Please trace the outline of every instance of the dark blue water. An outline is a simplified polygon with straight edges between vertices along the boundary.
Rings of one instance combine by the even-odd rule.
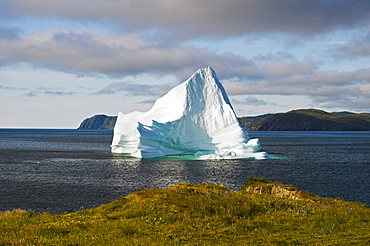
[[[109,147],[112,137],[112,131],[50,130],[20,130],[0,129],[0,210],[8,210],[18,208],[40,212],[47,211],[55,213],[68,212],[99,205],[148,187],[167,188],[181,182],[199,183],[208,182],[225,184],[229,189],[238,190],[251,177],[264,177],[281,183],[292,184],[298,188],[311,192],[317,195],[362,202],[370,205],[370,132],[250,132],[250,136],[260,138],[263,150],[275,156],[284,158],[264,160],[183,161],[167,160],[144,160],[128,158],[112,154]]]

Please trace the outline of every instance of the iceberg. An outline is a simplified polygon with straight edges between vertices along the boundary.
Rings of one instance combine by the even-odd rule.
[[[146,112],[140,112],[136,111],[126,114],[119,112],[115,126],[111,148],[111,152],[139,158],[151,158],[172,156],[186,156],[190,159],[267,159],[269,155],[261,150],[259,139],[250,139],[247,132],[240,127],[238,120],[225,90],[219,81],[215,72],[210,66],[197,71],[186,81],[175,87],[162,97],[156,100],[152,108]]]

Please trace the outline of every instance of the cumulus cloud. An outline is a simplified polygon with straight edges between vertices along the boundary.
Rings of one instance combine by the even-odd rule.
[[[146,30],[157,29],[167,30],[185,38],[194,37],[223,37],[233,35],[243,35],[253,33],[271,32],[292,33],[303,35],[312,35],[338,29],[351,27],[355,25],[364,24],[369,20],[370,2],[358,0],[351,1],[345,0],[330,1],[314,0],[303,0],[299,1],[283,0],[279,1],[273,0],[248,0],[220,1],[204,0],[200,1],[196,0],[175,1],[169,0],[152,1],[148,0],[112,1],[79,1],[69,0],[61,1],[53,0],[49,1],[41,0],[5,0],[3,8],[9,10],[7,15],[20,16],[53,17],[81,21],[111,21],[125,28]]]
[[[240,77],[256,77],[261,76],[255,63],[243,57],[230,53],[217,54],[205,49],[198,49],[191,46],[165,47],[160,44],[153,43],[134,35],[121,36],[107,35],[91,32],[49,31],[42,32],[23,36],[17,40],[11,42],[6,40],[0,41],[0,58],[4,64],[18,62],[24,62],[61,71],[83,74],[104,74],[112,77],[117,76],[136,75],[144,73],[162,74],[173,74],[183,78],[201,67],[211,66],[220,71],[224,78],[239,76]]]
[[[81,74],[101,74],[112,77],[121,77],[148,73],[159,75],[174,74],[182,81],[198,69],[207,66],[213,66],[222,81],[235,81],[224,84],[230,95],[254,95],[258,94],[281,95],[307,95],[312,97],[314,101],[324,104],[330,100],[343,100],[343,102],[364,102],[363,98],[370,95],[367,90],[363,90],[361,85],[370,83],[370,69],[361,69],[353,71],[319,71],[318,66],[314,61],[306,60],[300,61],[291,55],[281,54],[254,60],[228,52],[216,53],[206,49],[201,49],[186,45],[168,46],[145,39],[138,35],[130,35],[120,36],[103,34],[91,31],[60,31],[50,30],[21,36],[14,40],[0,39],[0,59],[3,64],[12,64],[16,62],[27,63],[70,73]],[[157,84],[153,85],[133,84],[126,82],[113,82],[94,94],[113,94],[121,91],[130,96],[154,96],[163,95],[172,86]],[[67,96],[75,93],[61,90],[44,90],[29,91],[25,96],[52,95]]]

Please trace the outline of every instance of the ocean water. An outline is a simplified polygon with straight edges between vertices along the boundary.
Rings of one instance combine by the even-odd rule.
[[[149,187],[160,188],[168,188],[180,182],[186,182],[200,184],[206,182],[225,184],[229,189],[238,190],[251,177],[264,177],[274,181],[293,185],[300,189],[308,191],[317,195],[361,202],[370,206],[370,132],[284,132],[258,131],[249,133],[252,138],[260,138],[263,149],[275,158],[264,160],[198,160],[194,161],[178,160],[154,160],[129,158],[110,153],[110,146],[113,131],[105,130],[70,130],[0,129],[0,211],[19,208],[39,212],[47,211],[54,213],[70,212],[103,204],[129,194]]]

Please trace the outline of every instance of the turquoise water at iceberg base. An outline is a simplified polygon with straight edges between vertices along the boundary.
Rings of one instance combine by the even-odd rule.
[[[0,129],[0,211],[19,208],[39,212],[47,211],[54,213],[70,212],[107,203],[136,191],[151,187],[158,188],[168,188],[180,182],[186,182],[198,184],[206,182],[225,184],[229,189],[238,190],[251,177],[264,177],[281,183],[292,184],[299,189],[308,191],[317,195],[362,202],[370,205],[370,132],[279,132],[263,131],[249,132],[250,138],[260,138],[263,151],[267,152],[272,158],[263,160],[186,160],[179,158],[153,159],[138,159],[110,153],[110,148],[113,132],[108,130],[53,130],[31,129]]]

